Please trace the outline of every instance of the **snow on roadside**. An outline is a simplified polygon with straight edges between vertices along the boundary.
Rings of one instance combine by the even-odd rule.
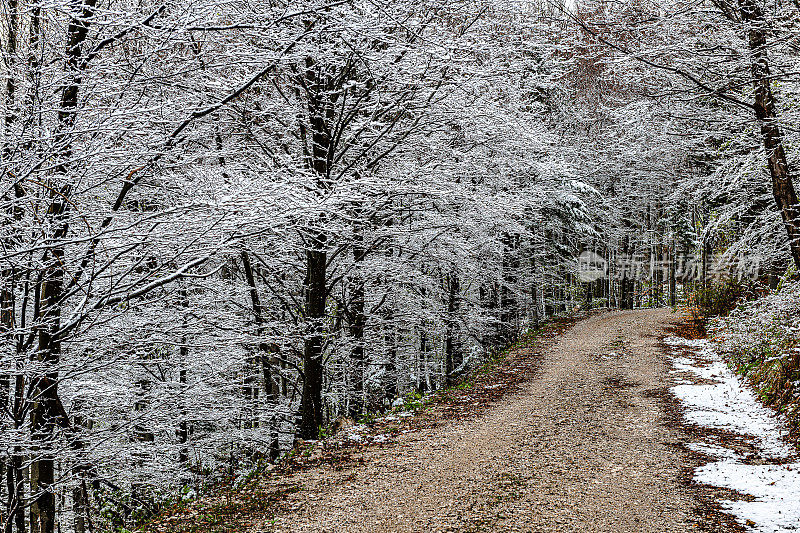
[[[707,340],[691,340],[671,336],[663,341],[675,349],[673,360],[674,372],[693,374],[698,383],[687,384],[683,379],[670,389],[679,398],[686,408],[684,415],[687,421],[704,427],[725,429],[739,434],[758,450],[761,461],[747,460],[738,453],[715,442],[692,443],[687,446],[716,460],[695,470],[695,480],[700,483],[727,488],[755,497],[755,501],[721,501],[722,508],[736,517],[749,531],[766,532],[799,531],[800,525],[800,462],[789,463],[797,459],[792,448],[783,439],[786,426],[777,414],[760,404],[754,392],[728,368]],[[765,460],[785,464],[751,464]]]
[[[800,530],[800,463],[780,465],[750,465],[741,463],[742,457],[738,456],[702,466],[695,471],[695,479],[701,483],[727,488],[757,497],[754,501],[721,501],[723,509],[736,516],[744,523],[749,520],[756,524],[749,529],[758,532],[776,532]]]

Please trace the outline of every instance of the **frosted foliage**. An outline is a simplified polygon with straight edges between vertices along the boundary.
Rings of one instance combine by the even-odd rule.
[[[764,275],[782,275],[790,261],[788,234],[774,205],[752,104],[753,71],[742,26],[721,7],[583,2],[572,9],[546,4],[500,1],[383,1],[55,0],[2,2],[0,29],[0,468],[0,525],[12,533],[37,521],[42,533],[136,526],[171,502],[194,495],[221,477],[241,478],[286,454],[298,440],[315,440],[351,418],[365,423],[392,406],[454,384],[546,319],[591,307],[625,308],[663,305],[687,295],[688,278],[647,267],[709,252],[736,258],[753,249]],[[797,124],[796,66],[794,5],[777,4],[766,13],[777,125]],[[607,268],[592,285],[579,280],[576,257],[591,250]],[[758,313],[744,310],[737,341]],[[797,146],[795,129],[784,127],[785,146]]]

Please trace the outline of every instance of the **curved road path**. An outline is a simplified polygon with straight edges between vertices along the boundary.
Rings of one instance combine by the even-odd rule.
[[[289,496],[284,510],[271,520],[258,525],[254,532],[280,531],[347,532],[517,531],[534,532],[583,531],[602,532],[685,532],[696,528],[697,495],[681,479],[688,464],[687,453],[680,448],[680,428],[671,427],[661,398],[670,383],[669,364],[661,352],[660,340],[676,317],[668,309],[604,313],[577,323],[544,353],[538,373],[518,392],[508,395],[473,420],[449,422],[440,427],[402,436],[397,444],[364,449],[362,464],[352,464],[339,471],[329,468],[315,468],[292,476],[303,489]]]

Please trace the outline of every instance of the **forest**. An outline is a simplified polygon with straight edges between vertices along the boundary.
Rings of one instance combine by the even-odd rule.
[[[757,283],[763,292],[796,275],[800,264],[800,209],[793,183],[800,140],[800,5],[786,0],[612,1],[516,0],[1,0],[0,41],[0,526],[4,533],[84,532],[133,526],[212,480],[279,459],[298,440],[317,440],[338,419],[366,420],[408,397],[445,388],[548,318],[588,308],[664,307]]]

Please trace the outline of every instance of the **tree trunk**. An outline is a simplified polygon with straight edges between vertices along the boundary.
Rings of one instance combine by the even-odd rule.
[[[14,97],[16,88],[14,74],[14,66],[16,59],[17,38],[19,17],[17,0],[8,0],[7,25],[7,40],[5,45],[8,71],[6,80],[5,105],[6,113],[4,119],[5,138],[11,138],[12,133],[11,129],[16,119]],[[0,322],[0,341],[9,353],[9,371],[12,367],[10,361],[15,343],[13,335],[14,321],[14,271],[9,268],[0,272]],[[13,461],[0,458],[0,481],[4,478],[8,479],[7,511],[6,523],[9,530],[12,522],[11,515],[15,492],[14,472]],[[11,377],[3,368],[0,372],[0,413],[10,412],[11,386]],[[2,144],[2,159],[9,162],[11,154],[8,144]],[[10,171],[1,178],[10,182],[18,181]],[[15,207],[12,203],[9,215],[14,216]],[[0,429],[6,429],[4,420],[0,425]],[[3,201],[10,201],[10,198],[4,197]]]
[[[593,296],[593,282],[587,282],[585,286],[585,290],[586,300],[587,311],[591,310],[592,306]]]
[[[420,336],[420,343],[416,381],[416,390],[421,394],[425,394],[429,389],[428,357],[429,345],[427,332],[425,329],[425,322],[423,322],[421,327]]]
[[[25,479],[23,449],[19,446],[15,446],[11,458],[11,463],[6,473],[6,482],[8,494],[8,519],[5,533],[11,533],[12,525],[16,525],[17,533],[25,533],[26,529],[25,510],[24,504],[25,500]],[[25,395],[25,382],[23,376],[18,374],[15,379],[12,413],[14,428],[18,431],[24,424]]]
[[[620,292],[619,305],[620,309],[629,309],[629,285],[628,274],[630,270],[631,264],[630,258],[628,252],[628,238],[626,234],[623,244],[623,247],[621,255],[622,259],[620,263],[620,267],[622,271],[622,274],[620,282]]]
[[[323,372],[324,324],[327,295],[327,259],[328,234],[322,229],[325,225],[325,215],[320,215],[316,229],[311,229],[307,238],[309,242],[306,251],[305,306],[306,333],[303,352],[303,388],[301,402],[301,421],[296,431],[300,439],[316,439],[324,422],[322,404]],[[331,188],[330,175],[334,145],[331,136],[331,124],[335,116],[334,105],[338,95],[333,89],[334,79],[310,57],[306,57],[302,80],[299,84],[305,91],[311,142],[307,144],[306,124],[301,124],[301,137],[304,143],[304,152],[307,168],[314,173],[317,187],[322,194]]]
[[[55,459],[51,451],[55,422],[61,415],[58,409],[61,405],[57,390],[58,377],[57,366],[61,353],[61,340],[58,334],[60,330],[65,251],[63,244],[56,244],[45,255],[39,294],[40,310],[37,328],[38,348],[34,358],[43,365],[44,371],[32,379],[31,431],[36,455],[30,464],[31,508],[31,533],[55,533],[56,501],[53,486],[55,479]],[[97,0],[85,0],[76,5],[67,29],[66,64],[67,80],[61,88],[60,105],[58,112],[58,131],[54,138],[58,157],[54,175],[64,181],[51,187],[51,202],[46,215],[53,230],[50,236],[55,244],[66,239],[68,231],[66,212],[72,190],[69,178],[68,162],[73,156],[68,132],[75,123],[79,92],[82,81],[82,49],[87,37],[95,6]]]
[[[61,340],[58,335],[60,326],[63,279],[64,250],[60,247],[55,247],[49,251],[49,258],[40,287],[40,312],[38,328],[38,349],[34,357],[43,367],[42,373],[34,377],[31,385],[32,391],[31,428],[36,456],[31,463],[30,472],[31,495],[33,499],[31,507],[31,529],[33,533],[53,533],[55,526],[55,495],[52,487],[55,480],[55,458],[51,449],[56,420],[61,416],[57,387],[58,381],[58,365],[61,353]],[[67,205],[61,200],[53,198],[49,213],[56,225],[55,239],[63,239],[67,231],[66,223],[61,220]]]
[[[532,308],[532,316],[533,328],[538,329],[540,321],[539,296],[536,275],[536,263],[535,256],[532,252],[531,259],[531,287],[530,285]]]
[[[241,256],[245,277],[249,287],[251,302],[258,341],[259,353],[264,393],[264,400],[268,408],[272,413],[270,424],[270,434],[269,457],[271,461],[276,460],[279,454],[278,429],[278,421],[275,413],[277,408],[277,395],[280,391],[273,375],[274,354],[279,353],[279,346],[266,342],[265,335],[263,309],[260,299],[251,262],[247,251],[243,250]]]
[[[397,346],[395,316],[395,311],[392,306],[388,306],[384,312],[384,343],[387,348],[386,358],[384,365],[384,372],[385,378],[383,383],[384,393],[384,400],[390,405],[393,400],[397,397],[399,392],[397,370]]]
[[[176,433],[179,445],[178,456],[178,463],[185,466],[188,462],[188,427],[186,403],[187,369],[186,367],[189,353],[187,336],[186,331],[188,324],[188,318],[186,310],[188,306],[188,296],[185,288],[181,288],[179,292],[182,307],[184,308],[183,317],[183,331],[181,337],[179,352],[179,391],[180,417]]]
[[[448,386],[453,384],[458,376],[454,376],[454,371],[461,363],[461,355],[458,347],[456,338],[460,283],[457,274],[451,273],[445,277],[448,290],[448,299],[446,319],[447,323],[446,328],[445,353],[445,384]]]
[[[305,311],[307,326],[303,355],[303,390],[301,404],[301,422],[297,432],[300,439],[316,439],[323,424],[322,395],[323,377],[323,363],[324,323],[327,292],[326,288],[327,274],[327,254],[324,249],[327,236],[320,232],[315,239],[316,249],[306,250]]]
[[[769,63],[767,52],[767,35],[769,28],[762,10],[756,0],[739,0],[739,11],[743,22],[747,23],[751,66],[754,88],[754,110],[760,126],[761,134],[770,172],[774,199],[782,217],[789,241],[790,251],[796,268],[800,269],[800,213],[797,196],[789,170],[781,131],[778,124],[775,98],[772,92]]]
[[[677,293],[676,267],[677,257],[676,258],[677,246],[674,237],[671,244],[669,260],[670,261],[669,270],[669,275],[670,307],[676,307]]]
[[[74,524],[74,533],[85,533],[88,525],[88,513],[89,509],[88,492],[86,481],[82,476],[79,476],[79,485],[73,489],[73,502]]]
[[[496,284],[482,284],[479,288],[479,297],[482,307],[486,312],[487,318],[492,321],[491,325],[487,326],[489,333],[481,336],[481,343],[485,352],[488,353],[495,351],[500,343],[497,334],[498,327],[494,324],[497,319],[497,311],[498,303]]]
[[[348,332],[353,343],[350,355],[351,362],[350,377],[352,384],[352,394],[349,405],[349,414],[351,418],[356,418],[364,412],[364,375],[365,353],[364,337],[366,325],[365,304],[365,283],[360,269],[366,255],[363,243],[363,234],[360,227],[356,230],[356,241],[353,248],[353,256],[356,273],[351,283],[351,295],[348,317]]]
[[[516,284],[520,263],[518,250],[519,246],[519,235],[504,234],[503,239],[503,281],[501,286],[500,317],[500,344],[504,346],[514,342],[518,333],[518,304],[514,288]]]
[[[353,314],[352,322],[349,324],[348,328],[353,344],[350,355],[351,363],[352,397],[350,398],[349,411],[350,416],[355,418],[362,414],[364,409],[364,377],[365,351],[364,338],[366,322],[366,317],[364,313],[364,289],[363,282],[359,282],[353,289],[353,297],[351,313]]]

